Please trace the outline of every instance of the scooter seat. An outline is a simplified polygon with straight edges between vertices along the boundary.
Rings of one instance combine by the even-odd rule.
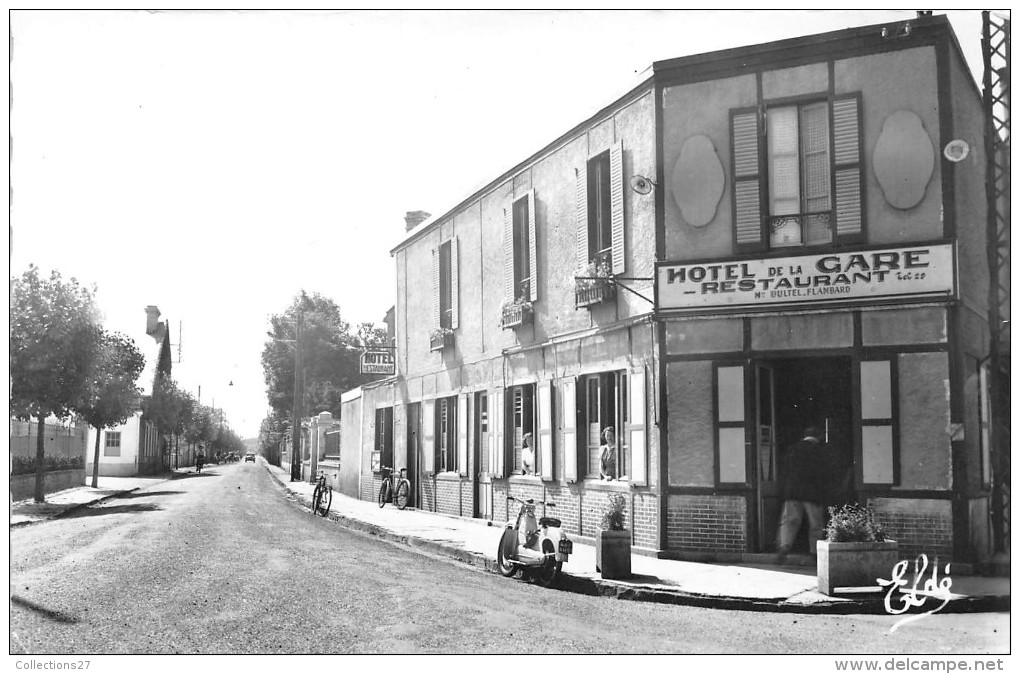
[[[539,521],[540,526],[553,527],[557,528],[561,526],[561,520],[557,518],[551,517],[541,517]]]

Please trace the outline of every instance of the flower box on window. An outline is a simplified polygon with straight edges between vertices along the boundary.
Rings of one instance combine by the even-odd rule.
[[[614,298],[616,294],[615,284],[611,276],[611,265],[608,250],[600,253],[593,262],[589,264],[582,274],[575,278],[575,307],[579,308],[592,306]]]
[[[440,328],[430,332],[430,350],[434,352],[441,351],[454,344],[454,333],[452,329],[448,328]]]
[[[533,307],[532,303],[528,301],[519,300],[513,302],[507,303],[502,307],[500,325],[504,329],[512,329],[532,322],[533,312]]]

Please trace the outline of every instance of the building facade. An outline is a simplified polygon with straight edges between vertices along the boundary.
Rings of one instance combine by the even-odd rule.
[[[392,251],[397,270],[396,376],[361,388],[359,397],[360,496],[373,500],[380,485],[379,466],[407,467],[417,507],[459,516],[506,519],[506,494],[554,500],[554,513],[575,536],[593,537],[609,493],[623,492],[636,551],[690,559],[740,559],[774,550],[786,448],[812,423],[822,426],[835,455],[830,503],[858,501],[872,505],[906,554],[923,552],[959,562],[980,562],[988,556],[990,462],[984,372],[988,346],[982,101],[946,19],[928,17],[659,62],[628,93],[457,205],[415,226]],[[606,427],[616,430],[616,445],[604,448]]]

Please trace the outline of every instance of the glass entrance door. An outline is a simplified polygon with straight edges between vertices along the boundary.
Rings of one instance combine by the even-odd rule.
[[[758,364],[755,369],[756,402],[755,419],[755,439],[756,475],[758,498],[758,551],[767,552],[775,550],[775,537],[778,525],[781,503],[779,477],[775,404],[775,372],[772,366],[767,364]]]

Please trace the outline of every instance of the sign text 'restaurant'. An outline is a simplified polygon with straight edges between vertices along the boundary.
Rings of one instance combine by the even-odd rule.
[[[692,264],[663,264],[658,267],[658,310],[732,307],[750,308],[764,305],[901,298],[946,297],[954,294],[954,257],[951,243],[870,251],[842,252],[740,261],[726,261]]]
[[[389,349],[382,349],[374,350],[370,349],[362,353],[361,358],[361,374],[370,374],[395,375],[395,355],[393,350]]]

